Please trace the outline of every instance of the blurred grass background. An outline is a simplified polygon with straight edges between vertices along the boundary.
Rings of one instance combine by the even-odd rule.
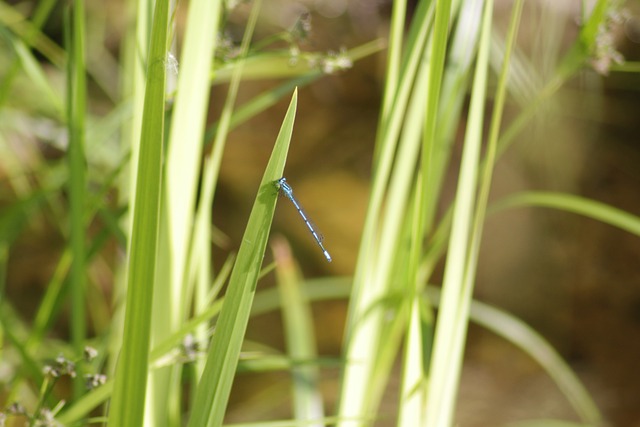
[[[527,208],[493,213],[487,220],[479,264],[476,298],[517,314],[554,344],[574,367],[614,426],[640,425],[640,283],[638,237],[592,220],[553,210]],[[352,69],[326,76],[300,89],[294,132],[285,173],[310,216],[319,225],[334,261],[327,265],[294,209],[282,203],[274,218],[274,231],[287,237],[306,277],[347,276],[354,271],[369,192],[376,129],[384,79],[384,51],[354,62]],[[627,71],[615,65],[594,64],[607,74],[584,70],[556,93],[496,165],[491,199],[528,189],[569,192],[598,200],[632,213],[640,214],[640,156],[639,143],[640,73]],[[55,103],[43,99],[43,89],[31,77],[18,73],[2,93],[0,156],[0,201],[4,214],[14,209],[37,210],[43,200],[17,205],[22,197],[43,189],[48,210],[59,213],[66,208],[66,199],[47,192],[61,185],[66,136]],[[571,417],[571,409],[542,370],[512,346],[480,328],[472,327],[461,383],[457,419],[462,426],[496,425],[528,417]],[[117,101],[122,78],[118,61],[123,34],[132,23],[123,19],[125,6],[121,1],[87,2],[88,119],[102,124],[103,133],[86,135],[89,187],[97,190],[122,159],[113,122],[130,107]],[[289,102],[285,99],[230,132],[221,167],[213,223],[218,230],[212,258],[218,272],[229,252],[237,252],[258,185]],[[300,2],[280,0],[265,2],[256,30],[257,39],[291,28],[302,12],[311,13],[312,31],[301,46],[310,51],[336,51],[352,48],[386,35],[391,3],[339,0]],[[27,325],[31,323],[65,245],[66,235],[48,213],[31,216],[26,224],[5,219],[6,240],[1,249],[6,269],[2,299]],[[578,35],[579,2],[531,2],[526,2],[517,46],[527,55],[529,69],[522,70],[522,90],[536,92],[556,69],[551,59],[568,48]],[[239,374],[233,389],[228,422],[288,416],[287,373]],[[121,255],[122,242],[111,236],[88,271],[96,289],[87,296],[92,335],[108,330],[113,267]],[[312,305],[319,354],[339,356],[347,301],[332,301]],[[35,55],[50,84],[60,91],[65,77],[53,64],[60,60],[63,15],[62,2],[52,2],[52,13],[44,23],[43,33],[52,40],[40,39],[49,55]],[[630,61],[640,61],[640,3],[626,1],[627,14],[612,34],[614,46]],[[248,342],[283,348],[285,339],[279,314],[267,314],[249,323]],[[0,11],[3,31],[20,32],[13,10],[29,17],[35,2],[4,2]],[[240,44],[249,9],[242,4],[226,19],[225,34],[234,45]],[[243,81],[238,97],[239,105],[281,81]],[[227,88],[224,82],[212,86],[209,121],[218,120]],[[68,316],[60,315],[49,333],[53,349],[57,340],[69,341]],[[336,402],[338,367],[330,367],[322,385],[330,405]],[[454,166],[447,174],[441,212],[454,195],[457,170]],[[496,23],[506,28],[511,2],[497,2]],[[90,239],[100,239],[109,219],[100,217],[89,226]],[[5,83],[12,72],[12,54],[0,54],[0,67]],[[452,164],[459,164],[463,131],[461,123]],[[520,108],[514,95],[506,110],[507,122]],[[177,40],[184,33],[182,12],[175,15]],[[115,211],[117,195],[110,187],[104,196]],[[382,410],[391,412],[395,401],[385,397]],[[0,49],[10,52],[6,39],[1,39]],[[441,265],[431,282],[441,281]]]

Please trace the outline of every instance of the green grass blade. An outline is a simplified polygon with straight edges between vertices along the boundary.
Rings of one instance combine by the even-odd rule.
[[[266,246],[277,197],[274,181],[282,176],[292,133],[297,103],[297,91],[295,91],[259,188],[257,197],[253,207],[230,279],[225,299],[211,344],[206,365],[194,398],[194,403],[188,425],[192,427],[217,426],[221,425],[227,404],[241,346],[246,328]]]
[[[286,82],[270,91],[261,94],[237,108],[230,119],[228,126],[232,129],[271,107],[287,95],[297,88],[303,87],[318,79],[322,75],[319,73],[314,73],[299,77]],[[215,123],[207,129],[205,136],[205,141],[213,140],[221,123]]]
[[[446,51],[448,43],[452,4],[452,0],[440,0],[436,5],[434,27],[434,33],[430,48],[429,57],[430,64],[429,68],[428,95],[426,101],[426,115],[424,124],[423,139],[422,168],[423,188],[428,189],[430,176],[429,172],[432,166],[431,162],[435,148],[434,140],[436,133],[436,126],[438,114]]]
[[[190,302],[185,299],[189,286],[185,286],[186,270],[192,233],[196,194],[198,190],[202,149],[202,140],[208,108],[210,88],[209,73],[212,65],[216,44],[216,37],[202,37],[204,33],[217,34],[221,11],[221,2],[206,0],[196,0],[189,4],[178,77],[178,82],[168,139],[164,191],[166,197],[162,205],[159,259],[153,312],[152,343],[163,341],[180,326],[180,322],[186,318]],[[182,388],[180,381],[181,365],[175,364],[152,371],[148,387],[148,413],[153,414],[152,420],[163,420],[168,425],[179,425]],[[202,237],[208,239],[209,233]]]
[[[313,326],[313,317],[308,299],[304,295],[301,288],[301,275],[291,256],[290,248],[284,240],[278,239],[274,244],[274,257],[277,262],[276,273],[281,302],[287,352],[291,360],[313,360],[317,358],[317,354]],[[293,366],[291,372],[293,384],[292,390],[294,407],[293,411],[295,419],[308,422],[320,420],[324,417],[322,397],[319,391],[319,371],[317,366],[311,365]],[[319,424],[310,424],[316,426]]]
[[[502,134],[498,146],[497,157],[503,153],[539,110],[542,105],[550,99],[562,86],[565,82],[579,71],[585,64],[590,54],[595,48],[597,32],[607,15],[605,9],[613,6],[611,1],[603,0],[598,0],[588,18],[583,20],[584,24],[581,30],[580,37],[562,59],[553,77],[537,94],[536,98],[530,101],[526,107]],[[583,16],[587,13],[586,7]]]
[[[599,0],[590,8],[583,1],[583,26],[581,30],[579,40],[586,51],[592,50],[599,36],[599,32],[602,24],[607,17],[606,14],[615,1],[607,0]],[[587,18],[587,14],[590,9],[591,13]]]
[[[484,1],[484,9],[478,56],[474,78],[469,115],[454,206],[452,228],[443,281],[443,300],[436,325],[433,357],[429,371],[431,376],[429,386],[425,426],[451,426],[456,401],[457,387],[461,369],[471,293],[466,289],[465,270],[468,266],[472,232],[471,228],[475,201],[485,104],[493,1]]]
[[[300,88],[306,86],[326,75],[320,70],[312,70],[291,79],[269,91],[258,95],[244,104],[239,106],[230,118],[229,127],[231,129],[255,116],[261,112],[274,105],[284,97],[291,93],[295,88]],[[346,56],[354,62],[371,55],[379,51],[383,48],[383,42],[380,40],[375,40],[347,51]],[[204,140],[209,141],[214,138],[220,125],[219,123],[215,123],[207,129]],[[228,73],[226,78],[230,78],[233,75]],[[237,62],[234,69],[239,67]],[[244,71],[241,76],[245,77]]]
[[[552,208],[574,213],[597,220],[626,231],[640,237],[640,216],[634,215],[625,211],[600,202],[569,194],[548,192],[523,192],[501,199],[492,206],[492,210],[498,210],[521,207],[532,206]]]
[[[375,171],[371,197],[368,208],[360,246],[346,328],[344,348],[346,358],[351,361],[344,369],[339,408],[339,419],[360,420],[371,415],[370,406],[374,404],[377,396],[373,396],[369,382],[372,378],[372,371],[378,350],[381,313],[380,299],[383,297],[385,284],[379,273],[378,256],[378,233],[382,223],[381,210],[394,159],[394,153],[398,145],[398,138],[421,58],[423,54],[433,12],[433,8],[422,1],[415,13],[406,54],[400,71],[399,86],[396,91],[387,121],[379,126],[376,147]],[[370,314],[374,309],[378,311],[374,319]],[[388,260],[383,262],[384,267],[389,267]],[[396,8],[395,12],[403,9]]]
[[[474,322],[498,334],[523,350],[541,365],[569,401],[576,412],[585,423],[592,426],[602,425],[602,417],[595,402],[579,379],[573,372],[571,368],[542,336],[519,319],[492,307],[478,302],[473,302],[471,309]]]
[[[200,192],[199,211],[197,215],[197,234],[192,241],[192,257],[198,257],[200,262],[191,265],[199,270],[198,281],[194,284],[196,289],[192,290],[192,281],[188,282],[187,291],[195,295],[193,308],[196,315],[206,311],[209,304],[206,297],[210,289],[211,268],[209,263],[211,250],[208,241],[211,235],[212,212],[211,208],[213,201],[221,163],[228,134],[232,126],[233,113],[244,68],[245,60],[254,32],[261,6],[261,1],[256,1],[253,5],[250,17],[246,27],[239,53],[240,60],[234,70],[219,122],[215,130],[212,154],[205,160],[202,176],[202,187]],[[203,324],[195,332],[197,339],[204,340],[208,338],[207,325]],[[199,379],[205,366],[204,360],[199,360],[195,367]],[[193,383],[193,388],[197,387],[197,378]]]
[[[68,156],[68,164],[69,170],[68,181],[70,205],[69,227],[70,245],[72,256],[72,260],[70,268],[71,318],[71,332],[73,348],[77,355],[81,354],[85,345],[86,331],[85,288],[86,284],[85,261],[86,257],[85,244],[85,218],[86,174],[85,142],[86,86],[85,53],[85,22],[83,2],[77,1],[72,4],[70,25],[66,40],[69,57],[67,72],[67,106],[69,141]],[[74,397],[79,397],[84,391],[84,385],[81,370],[74,383]]]
[[[538,420],[532,420],[520,421],[504,425],[503,427],[593,427],[601,424],[591,424],[579,423],[561,420],[545,419]]]
[[[20,66],[28,77],[43,95],[40,101],[43,104],[38,107],[45,111],[49,110],[57,116],[62,116],[64,108],[61,97],[48,79],[45,71],[38,62],[33,53],[28,48],[24,42],[11,38],[10,40],[13,44],[13,48],[19,61],[14,62],[14,67]],[[4,104],[4,100],[11,93],[8,86],[11,82],[12,78],[7,78],[2,84],[2,90],[0,96],[0,102]]]
[[[433,320],[429,317],[423,317],[422,313],[430,313],[420,305],[425,303],[416,297],[411,307],[411,316],[407,332],[403,364],[403,374],[398,423],[398,427],[412,427],[416,425],[421,425],[424,421],[424,408],[426,407],[427,395],[428,362],[430,355],[429,347],[432,341],[431,333]]]
[[[521,320],[510,314],[498,309],[477,301],[472,301],[470,308],[470,319],[475,323],[493,332],[518,347],[540,364],[567,398],[583,421],[591,426],[601,425],[602,417],[595,403],[584,386],[568,365],[554,349],[547,340]],[[436,306],[440,304],[441,290],[429,286],[427,293]]]
[[[380,116],[379,125],[387,122],[399,83],[400,70],[400,66],[402,58],[402,45],[405,28],[406,12],[406,1],[402,0],[393,2],[393,9],[391,17],[391,24],[389,38],[389,44],[387,58],[386,78]],[[374,160],[378,156],[374,153]]]
[[[130,252],[132,220],[135,203],[136,182],[138,177],[136,168],[139,162],[140,141],[144,107],[148,56],[153,16],[153,0],[126,0],[125,15],[135,21],[135,25],[127,26],[122,47],[123,74],[128,77],[121,80],[122,88],[122,98],[130,102],[132,112],[130,120],[126,121],[122,127],[120,149],[124,156],[128,156],[128,164],[125,168],[122,178],[118,181],[118,202],[120,206],[128,206],[127,212],[121,222],[121,226],[127,239],[127,252]],[[127,263],[119,263],[115,269],[115,276],[113,298],[115,307],[111,325],[112,330],[116,332],[109,335],[109,354],[107,372],[112,375],[115,373],[118,355],[122,345],[124,326],[125,304],[127,288]]]
[[[56,420],[65,426],[78,425],[82,419],[111,396],[114,384],[112,380],[105,383],[105,384],[89,392],[75,402],[57,417]]]
[[[446,70],[443,77],[437,123],[434,136],[430,143],[436,147],[429,147],[429,168],[425,171],[428,177],[426,183],[428,187],[423,190],[424,196],[421,208],[425,211],[422,215],[426,230],[430,230],[433,226],[445,174],[449,165],[455,135],[459,128],[461,112],[466,99],[467,90],[476,54],[481,15],[481,5],[466,3],[464,8],[460,10],[456,27],[452,32],[447,55]]]
[[[50,327],[53,322],[60,296],[63,292],[63,286],[72,262],[73,257],[71,249],[68,246],[59,258],[58,263],[40,303],[36,316],[33,322],[32,330],[26,345],[28,349],[34,349],[36,345],[40,344],[48,327]]]
[[[23,365],[23,368],[28,375],[30,379],[36,383],[40,388],[44,380],[44,376],[42,372],[42,368],[36,359],[30,353],[24,344],[25,343],[24,330],[26,329],[11,305],[7,303],[4,294],[0,305],[0,326],[2,330],[3,347],[9,344],[14,347]]]
[[[461,291],[456,290],[458,311],[452,340],[456,346],[452,351],[452,357],[455,361],[450,365],[450,374],[448,388],[452,392],[446,405],[450,407],[450,413],[446,421],[450,422],[455,405],[455,401],[458,387],[457,382],[460,376],[468,322],[470,316],[469,309],[472,299],[481,241],[497,150],[497,144],[505,101],[510,57],[518,31],[520,19],[522,12],[523,2],[519,0],[513,6],[502,69],[497,88],[487,150],[481,176],[478,194],[473,216],[473,220],[464,268]],[[490,43],[489,25],[491,9],[486,9],[483,21],[483,34],[478,62],[484,61],[488,64],[488,50]],[[474,92],[478,85],[486,86],[486,76],[479,81],[476,77]],[[476,116],[479,120],[483,120],[481,113],[482,107],[477,104]],[[475,155],[474,165],[479,164],[479,155]],[[477,130],[477,139],[481,140],[482,131]],[[492,9],[492,1],[484,6]],[[472,102],[472,115],[474,111]]]
[[[148,362],[152,300],[154,292],[159,213],[165,104],[165,61],[167,53],[167,37],[169,9],[167,0],[160,0],[156,2],[147,67],[147,79],[137,175],[137,189],[135,197],[128,275],[128,284],[125,314],[123,342],[117,365],[113,395],[110,407],[108,425],[113,427],[142,426],[143,420],[144,404],[148,371]]]
[[[202,150],[202,139],[207,111],[209,92],[209,72],[213,60],[215,45],[215,37],[202,37],[204,33],[216,34],[221,11],[219,2],[207,0],[190,2],[182,54],[181,58],[179,79],[168,144],[166,174],[167,207],[170,224],[169,234],[171,251],[170,255],[172,284],[171,296],[178,305],[178,312],[172,314],[174,323],[181,318],[182,285],[192,223],[192,212],[194,208]]]
[[[28,47],[32,47],[46,58],[53,64],[59,67],[63,67],[65,55],[65,51],[40,31],[40,29],[50,11],[53,2],[49,0],[38,3],[33,22],[31,22],[22,15],[18,8],[4,2],[0,3],[0,23],[9,28],[17,35],[22,38]]]

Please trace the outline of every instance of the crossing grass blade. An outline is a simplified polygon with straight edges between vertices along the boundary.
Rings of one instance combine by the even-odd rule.
[[[494,333],[519,348],[540,364],[571,404],[584,423],[589,426],[595,426],[602,425],[602,415],[586,388],[568,364],[549,342],[531,327],[521,320],[509,313],[478,301],[471,301],[469,317],[472,322]],[[441,296],[441,290],[434,287],[428,287],[426,293],[433,304],[439,307]],[[543,421],[537,421],[545,425]]]
[[[297,104],[297,91],[295,91],[282,125],[271,156],[259,187],[258,192],[242,241],[234,268],[231,275],[225,298],[210,347],[206,365],[194,398],[194,403],[188,427],[220,426],[222,423],[238,361],[240,351],[249,317],[266,247],[277,198],[277,192],[273,182],[282,176],[291,138]]]
[[[497,202],[492,206],[492,210],[495,211],[509,208],[524,207],[528,206],[552,208],[577,214],[594,219],[629,232],[640,237],[640,217],[603,203],[569,194],[549,192],[522,192],[507,197]]]

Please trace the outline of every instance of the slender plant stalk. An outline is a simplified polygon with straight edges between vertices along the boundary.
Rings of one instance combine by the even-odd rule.
[[[85,32],[84,1],[77,0],[72,3],[70,30],[67,41],[69,56],[67,77],[68,97],[67,95],[69,138],[69,158],[70,237],[72,256],[70,271],[72,317],[71,322],[71,333],[73,346],[77,355],[81,355],[85,345],[86,331],[85,288],[86,284],[85,261],[85,224],[84,217],[86,185],[86,161],[84,151],[84,144],[86,101],[85,55]],[[85,390],[81,371],[74,383],[74,395],[77,399]]]

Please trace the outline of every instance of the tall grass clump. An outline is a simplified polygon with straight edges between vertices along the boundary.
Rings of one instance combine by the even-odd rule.
[[[524,90],[520,72],[527,67],[516,44],[524,0],[514,0],[505,33],[494,24],[494,0],[421,0],[409,15],[407,1],[393,1],[387,46],[383,96],[376,131],[369,201],[353,275],[305,281],[285,240],[273,238],[273,264],[263,265],[278,193],[274,182],[283,175],[303,87],[382,49],[379,39],[340,53],[300,52],[298,44],[306,30],[291,31],[257,42],[255,32],[264,4],[259,0],[246,4],[209,0],[183,2],[128,0],[123,18],[129,21],[119,58],[105,59],[105,67],[120,77],[116,85],[94,60],[89,46],[97,46],[85,1],[64,3],[64,44],[62,48],[41,31],[55,7],[54,1],[39,1],[29,16],[10,4],[0,4],[3,46],[11,55],[2,60],[0,141],[5,154],[1,165],[14,200],[0,215],[0,338],[10,377],[2,389],[0,423],[24,422],[28,425],[221,426],[228,411],[231,388],[238,371],[285,371],[291,373],[291,420],[257,422],[251,425],[310,425],[369,426],[385,416],[379,409],[396,362],[400,363],[400,389],[393,421],[398,426],[454,426],[456,403],[469,321],[475,322],[522,349],[543,367],[572,405],[582,425],[601,426],[603,417],[584,386],[549,343],[523,322],[498,309],[472,300],[484,221],[489,211],[537,205],[587,216],[640,236],[640,218],[623,211],[573,195],[548,192],[519,193],[489,205],[494,165],[517,136],[561,86],[590,63],[606,68],[619,59],[603,37],[617,1],[584,2],[580,35],[535,92]],[[264,136],[272,145],[237,252],[224,256],[211,245],[219,233],[213,226],[212,212],[225,208],[215,198],[229,134],[234,128],[283,100],[287,106],[277,135]],[[65,242],[31,321],[21,314],[5,294],[9,257],[20,234],[52,223]],[[349,304],[341,357],[328,360],[317,356],[311,302],[345,298]],[[62,163],[49,164],[36,149],[32,171],[10,147],[9,140],[28,133],[17,124],[31,116],[46,117],[42,121],[62,133]],[[273,311],[282,312],[285,352],[242,358],[245,333],[252,316]],[[452,205],[443,205],[444,173],[452,167],[454,139],[463,122],[465,132]],[[234,6],[245,8],[247,18],[241,43],[231,50],[221,43],[227,19]],[[331,412],[320,386],[324,366],[341,368],[335,413]],[[238,105],[238,93],[244,81],[280,79],[277,85]],[[102,118],[91,110],[89,83],[99,89],[110,107]],[[50,338],[68,309],[68,341]],[[512,99],[522,99],[520,112],[504,120],[506,104]],[[274,271],[277,288],[258,290],[259,280]],[[37,103],[29,104],[16,95],[27,82]],[[445,256],[442,287],[433,286],[435,269]],[[110,293],[98,287],[107,264]],[[177,18],[184,9],[184,33],[177,37]],[[211,97],[212,86],[225,87],[223,99]]]
[[[468,323],[474,317],[472,297],[479,249],[494,164],[513,138],[565,81],[581,69],[592,56],[612,4],[600,0],[591,10],[584,5],[584,20],[580,37],[559,64],[554,75],[512,122],[502,125],[502,115],[508,90],[514,90],[512,53],[522,11],[522,2],[514,2],[508,32],[504,37],[495,95],[488,95],[489,60],[493,46],[493,1],[445,1],[420,2],[411,19],[411,25],[405,44],[399,41],[404,35],[399,29],[405,19],[405,5],[400,2],[394,3],[386,87],[378,133],[372,190],[352,290],[345,342],[345,366],[339,408],[340,426],[370,425],[382,397],[392,364],[402,347],[403,372],[398,425],[452,426]],[[527,329],[527,351],[549,370],[586,425],[600,425],[601,416],[588,394],[567,366],[557,357],[542,357],[536,345],[537,335]],[[468,87],[470,92],[463,149],[454,201],[439,223],[435,215],[445,171],[448,167],[455,128],[460,121]],[[424,294],[438,260],[447,252],[442,289],[435,302]],[[490,123],[486,148],[482,156],[485,121]],[[606,222],[614,223],[615,212],[609,209]],[[488,98],[494,99],[492,112],[486,108]],[[570,206],[569,196],[557,195]],[[438,305],[437,322],[432,306]]]

